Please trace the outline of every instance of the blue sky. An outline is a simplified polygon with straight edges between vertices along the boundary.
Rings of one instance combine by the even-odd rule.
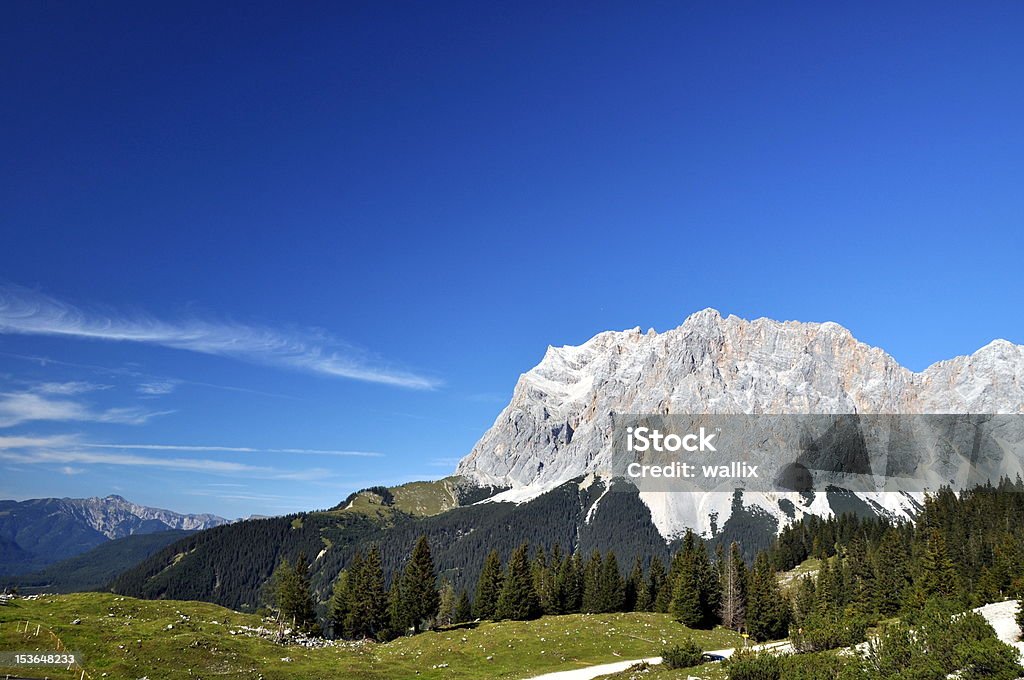
[[[539,361],[547,345],[576,344],[605,329],[676,327],[691,312],[710,306],[740,316],[839,322],[915,370],[999,338],[1023,343],[1024,174],[1023,5],[1019,2],[830,4],[812,3],[518,3],[498,8],[479,3],[84,3],[24,2],[0,7],[0,87],[0,498],[121,494],[142,503],[234,517],[330,506],[356,487],[446,475],[493,421],[520,374]]]

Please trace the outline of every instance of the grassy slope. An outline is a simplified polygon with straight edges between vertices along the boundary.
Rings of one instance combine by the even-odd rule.
[[[796,587],[804,576],[816,576],[821,566],[821,560],[814,558],[809,558],[790,571],[782,572],[779,576],[780,585],[785,593],[790,593],[794,592]]]
[[[368,491],[362,491],[341,511],[352,512],[361,512],[370,516],[384,517],[392,510],[398,510],[417,517],[434,516],[458,506],[455,487],[457,478],[449,477],[439,480],[413,482],[389,488],[393,498],[393,505],[387,506],[383,505],[381,497],[375,493]]]
[[[82,653],[87,677],[135,680],[146,675],[150,679],[202,677],[283,679],[288,678],[348,679],[433,678],[437,679],[522,678],[538,673],[659,654],[662,648],[692,634],[707,649],[734,646],[740,638],[730,631],[690,631],[661,614],[568,615],[529,622],[483,623],[479,627],[432,632],[382,645],[370,643],[320,649],[279,646],[261,639],[229,634],[238,625],[258,626],[259,618],[201,602],[143,601],[96,592],[16,601],[0,608],[0,651],[56,648],[45,632],[49,628],[68,649]],[[31,634],[39,623],[43,628],[42,640],[17,633],[18,622],[29,621]],[[46,670],[50,678],[70,677],[74,674]],[[0,668],[0,675],[14,670]]]

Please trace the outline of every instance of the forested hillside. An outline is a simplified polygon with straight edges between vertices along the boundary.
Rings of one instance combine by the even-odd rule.
[[[162,548],[195,532],[182,530],[168,530],[154,533],[133,535],[103,543],[87,552],[53,564],[38,572],[18,576],[0,577],[0,584],[16,588],[23,593],[39,592],[58,593],[87,591],[101,589],[122,572],[133,567]]]
[[[283,558],[293,562],[304,553],[310,562],[311,581],[319,602],[326,602],[333,579],[359,549],[365,552],[372,542],[380,545],[385,572],[389,580],[420,535],[428,536],[439,572],[461,590],[475,584],[484,557],[495,548],[504,559],[523,542],[551,547],[557,543],[567,550],[613,550],[627,563],[637,555],[659,554],[667,560],[670,550],[652,523],[648,510],[633,492],[608,492],[600,481],[583,488],[575,479],[526,504],[488,503],[455,508],[441,514],[418,518],[386,504],[343,509],[276,518],[245,521],[202,532],[165,548],[112,582],[114,592],[138,597],[205,600],[240,610],[254,610],[266,600],[263,590],[275,567]]]

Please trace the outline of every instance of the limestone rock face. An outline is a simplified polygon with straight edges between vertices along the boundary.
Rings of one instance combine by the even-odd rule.
[[[691,315],[680,327],[663,333],[638,329],[601,333],[580,346],[549,347],[541,363],[520,377],[508,406],[456,469],[458,473],[479,482],[511,486],[506,499],[525,499],[577,476],[606,473],[611,459],[612,413],[715,414],[757,414],[1024,413],[1024,347],[998,339],[972,355],[953,358],[916,373],[905,368],[880,349],[858,341],[846,328],[834,323],[781,322],[768,319],[745,320],[709,309]],[[729,516],[730,503],[715,499],[665,497],[696,494],[641,494],[662,534],[669,536],[687,526],[708,531],[707,513]],[[888,499],[875,499],[898,515],[906,504]],[[802,511],[828,515],[827,505],[808,506],[805,499]],[[752,499],[746,501],[776,509],[778,498]]]

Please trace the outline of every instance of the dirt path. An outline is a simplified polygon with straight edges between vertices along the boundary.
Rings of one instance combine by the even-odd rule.
[[[592,680],[601,676],[621,672],[634,665],[644,662],[653,665],[662,663],[662,657],[650,657],[652,658],[628,660],[569,670],[553,672],[531,677],[527,680]],[[783,653],[789,653],[793,651],[789,641],[783,641],[754,646],[750,649],[759,650],[773,650]],[[710,650],[705,653],[726,657],[730,656],[736,651],[735,647],[726,649]]]

